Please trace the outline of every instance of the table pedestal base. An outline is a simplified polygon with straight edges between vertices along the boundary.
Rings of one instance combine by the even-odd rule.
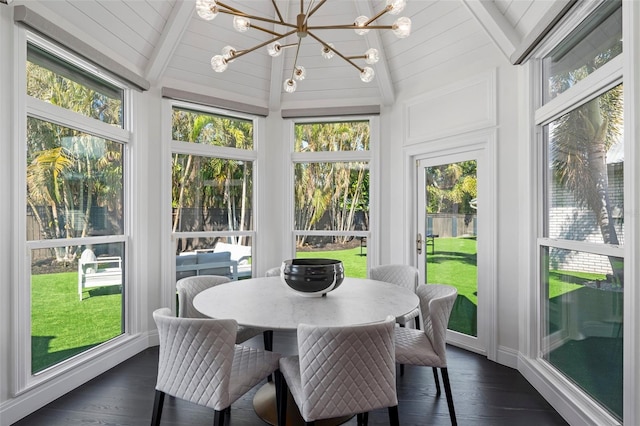
[[[256,393],[253,400],[254,410],[259,417],[270,425],[277,425],[277,416],[276,397],[275,384],[271,381],[260,387]],[[293,426],[304,425],[304,421],[290,393],[287,393],[287,419],[286,426]],[[347,416],[339,418],[314,421],[316,426],[330,426],[341,425],[354,416]]]

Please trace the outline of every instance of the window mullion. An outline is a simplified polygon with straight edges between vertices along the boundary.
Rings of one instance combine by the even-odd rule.
[[[131,137],[131,132],[99,121],[82,115],[61,107],[37,99],[30,96],[26,96],[27,110],[27,114],[32,117],[57,124],[64,127],[68,127],[121,143],[127,143]]]

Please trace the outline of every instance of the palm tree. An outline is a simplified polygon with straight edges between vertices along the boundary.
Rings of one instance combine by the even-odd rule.
[[[606,156],[610,147],[619,140],[622,124],[623,105],[621,84],[593,100],[575,109],[558,119],[551,131],[550,158],[556,182],[572,192],[578,206],[587,208],[594,213],[604,244],[618,245],[619,241],[612,218],[612,207],[609,196],[609,187]],[[623,274],[622,265],[614,258],[609,258],[614,277],[618,283],[622,283]]]

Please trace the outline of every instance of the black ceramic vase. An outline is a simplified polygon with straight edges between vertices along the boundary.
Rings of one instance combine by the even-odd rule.
[[[336,289],[342,282],[344,278],[344,269],[341,261],[332,259],[313,258],[309,259],[293,259],[283,261],[281,269],[281,276],[284,282],[294,291],[304,296],[313,297],[318,297],[323,296],[328,292]]]

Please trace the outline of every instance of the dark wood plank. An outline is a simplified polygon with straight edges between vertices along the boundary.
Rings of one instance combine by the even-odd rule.
[[[496,364],[479,355],[449,346],[448,351],[449,374],[457,417],[459,425],[524,426],[568,425],[516,370]],[[157,368],[158,347],[151,347],[18,422],[13,426],[57,426],[104,425],[145,426],[150,424]],[[409,426],[430,425],[451,425],[445,396],[436,397],[436,390],[431,369],[406,365],[404,375],[397,378],[400,424]],[[175,398],[166,397],[161,425],[174,426],[213,425],[213,411]],[[252,426],[265,424],[254,412],[252,402],[257,387],[233,405],[229,426]],[[284,354],[295,354],[295,333],[275,332],[274,337],[274,350]],[[386,409],[369,413],[369,425],[388,425],[388,414]],[[258,336],[247,343],[262,348],[262,337]],[[353,418],[345,425],[355,425],[357,419]]]

